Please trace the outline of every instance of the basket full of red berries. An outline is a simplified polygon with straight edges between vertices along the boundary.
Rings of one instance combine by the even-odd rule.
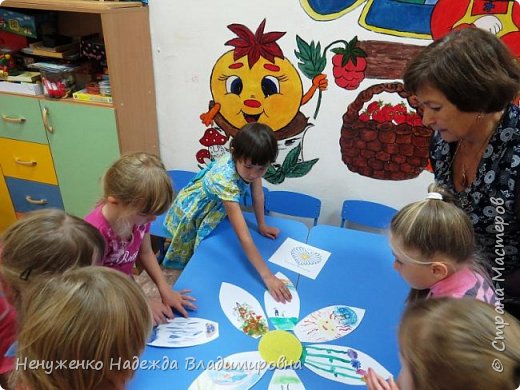
[[[346,112],[343,116],[343,123],[341,131],[340,143],[342,158],[349,170],[371,178],[389,180],[403,180],[417,177],[427,167],[429,143],[432,131],[422,124],[421,116],[415,111],[417,107],[414,97],[405,91],[402,82],[376,84],[362,91],[358,96],[348,107]],[[394,104],[385,103],[380,100],[375,100],[374,97],[384,92],[397,94],[404,100],[400,103]]]

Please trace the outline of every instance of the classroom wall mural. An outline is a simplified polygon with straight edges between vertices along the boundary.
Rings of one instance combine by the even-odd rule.
[[[267,188],[299,191],[322,199],[321,223],[339,224],[343,199],[366,199],[398,208],[424,197],[427,186],[434,180],[428,165],[428,145],[431,131],[423,126],[414,99],[404,91],[401,78],[408,61],[426,45],[454,29],[470,27],[486,28],[501,37],[513,50],[517,50],[520,1],[464,0],[305,0],[282,2],[267,0],[262,2],[222,0],[217,3],[203,0],[185,4],[181,13],[174,3],[157,1],[150,4],[161,155],[168,169],[184,169],[196,171],[227,151],[232,138],[243,125],[251,121],[264,122],[272,127],[282,152],[265,177],[264,184]]]
[[[477,27],[491,32],[500,37],[516,56],[520,56],[520,2],[511,0],[507,1],[487,0],[462,0],[458,1],[442,0],[438,0],[433,10],[431,21],[431,34],[433,39],[437,39],[443,36],[453,29],[457,29],[471,27]]]
[[[328,83],[326,75],[321,73],[324,67],[325,59],[315,57],[307,48],[298,56],[304,63],[303,69],[312,82],[311,86],[305,93],[301,77],[297,69],[284,55],[278,41],[286,32],[265,32],[266,20],[264,19],[254,33],[245,25],[236,23],[226,26],[237,36],[224,44],[234,48],[224,53],[216,62],[212,70],[210,84],[212,99],[209,104],[209,110],[203,113],[200,117],[204,125],[210,126],[199,141],[205,148],[199,150],[195,156],[200,164],[206,164],[222,155],[228,149],[229,138],[234,136],[241,127],[250,122],[258,122],[267,124],[272,128],[279,145],[280,152],[277,160],[269,169],[265,176],[267,181],[276,185],[287,179],[307,175],[319,158],[305,160],[303,152],[304,135],[313,125],[300,110],[301,106],[307,104],[319,89],[320,93],[327,88]]]
[[[301,6],[309,16],[315,20],[322,21],[328,21],[336,19],[345,15],[361,6],[363,7],[358,23],[366,29],[380,33],[398,36],[427,39],[431,39],[429,22],[436,0],[338,0],[334,1],[320,0],[300,0]]]
[[[266,18],[253,33],[246,25],[235,23],[226,27],[237,36],[224,43],[234,48],[226,52],[217,59],[211,72],[210,85],[212,99],[209,103],[209,109],[200,115],[201,122],[207,127],[199,141],[202,146],[195,155],[200,167],[222,156],[229,148],[229,141],[245,123],[257,121],[272,127],[279,144],[280,154],[276,162],[269,167],[264,179],[273,184],[280,184],[288,178],[297,178],[307,175],[318,161],[319,157],[306,160],[304,156],[304,138],[307,131],[314,127],[320,108],[322,96],[329,84],[325,71],[327,67],[331,68],[335,86],[347,90],[356,90],[365,78],[369,61],[367,51],[373,59],[368,73],[373,78],[389,79],[404,71],[403,52],[416,53],[420,47],[388,45],[376,42],[359,42],[358,37],[334,40],[328,44],[295,36],[297,48],[294,53],[298,61],[296,68],[285,55],[278,42],[287,32],[265,32]],[[374,179],[401,180],[414,178],[427,166],[428,158],[427,142],[431,132],[422,126],[420,118],[407,100],[392,105],[381,100],[370,102],[371,97],[382,92],[392,93],[397,92],[404,98],[408,97],[402,89],[402,85],[388,86],[379,83],[360,93],[344,114],[340,140],[342,160],[351,171]],[[301,106],[308,104],[314,97],[316,101],[312,118],[305,116],[300,110]],[[300,72],[310,83],[310,87],[305,93]]]
[[[520,2],[513,0],[370,0],[340,0],[336,1],[318,0],[300,0],[301,5],[305,12],[313,19],[319,21],[329,21],[342,17],[358,7],[363,7],[358,23],[368,30],[390,35],[423,39],[438,39],[454,29],[477,27],[490,31],[499,37],[508,45],[515,55],[520,56]]]

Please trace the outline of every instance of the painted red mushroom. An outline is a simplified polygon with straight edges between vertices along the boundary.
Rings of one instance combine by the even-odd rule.
[[[214,128],[208,128],[205,132],[203,136],[199,141],[202,145],[208,147],[216,145],[223,145],[227,143],[228,138],[220,133]]]
[[[211,157],[209,151],[206,149],[200,149],[196,154],[196,158],[199,163],[204,164],[207,162],[204,160],[210,160]]]

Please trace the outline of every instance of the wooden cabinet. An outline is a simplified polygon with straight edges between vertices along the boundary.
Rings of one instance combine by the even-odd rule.
[[[52,132],[48,133],[48,138],[60,189],[65,209],[77,215],[84,216],[101,197],[101,185],[100,178],[111,163],[119,157],[119,148],[115,114],[113,108],[61,103],[56,101],[42,101],[43,110],[47,109],[49,113],[48,123],[52,128]]]
[[[12,223],[14,215],[43,207],[62,207],[68,212],[83,217],[101,196],[101,177],[109,165],[123,153],[134,151],[145,151],[159,155],[152,57],[149,28],[148,9],[139,2],[107,2],[72,0],[4,0],[1,8],[12,8],[16,11],[44,10],[57,11],[58,33],[71,36],[80,36],[99,32],[104,40],[113,98],[112,105],[79,102],[69,99],[52,100],[41,96],[37,97],[0,92],[0,219],[0,230]]]

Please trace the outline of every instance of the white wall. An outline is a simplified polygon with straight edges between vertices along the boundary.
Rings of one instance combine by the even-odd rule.
[[[396,37],[372,32],[359,26],[358,21],[362,6],[338,19],[327,22],[318,22],[310,18],[304,11],[297,0],[266,0],[258,1],[244,0],[238,1],[226,0],[212,1],[196,0],[181,3],[174,0],[152,0],[149,5],[150,9],[157,101],[161,155],[168,169],[197,169],[194,155],[200,147],[198,141],[206,127],[200,122],[199,115],[207,109],[211,94],[209,80],[211,71],[217,59],[231,48],[223,44],[235,36],[226,26],[232,23],[244,24],[254,32],[262,19],[267,18],[265,31],[286,31],[286,35],[278,41],[286,57],[296,66],[298,61],[294,54],[297,33],[308,42],[312,40],[328,43],[336,39],[350,40],[356,34],[360,40],[381,40],[426,45],[430,41]],[[365,79],[356,91],[348,91],[335,86],[330,65],[325,70],[329,80],[329,89],[324,93],[318,118],[312,122],[316,125],[309,130],[305,138],[305,159],[321,158],[310,173],[303,178],[287,179],[275,188],[304,192],[320,198],[323,205],[320,223],[338,224],[342,200],[347,198],[371,200],[399,208],[406,204],[423,198],[428,184],[433,181],[433,175],[424,170],[417,179],[400,181],[387,181],[371,179],[349,171],[341,159],[339,141],[342,117],[349,103],[355,99],[360,91],[383,80]],[[316,97],[301,109],[306,116],[312,116],[317,101]],[[302,75],[305,92],[312,83]]]

